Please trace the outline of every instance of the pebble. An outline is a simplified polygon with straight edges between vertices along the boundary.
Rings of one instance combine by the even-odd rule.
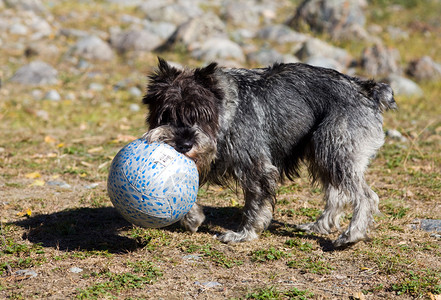
[[[414,229],[418,229],[423,230],[429,232],[441,232],[441,219],[416,219],[415,221],[414,219],[412,226],[410,226]]]
[[[14,24],[9,28],[9,32],[12,34],[19,35],[26,35],[28,32],[28,28],[25,26],[21,24],[17,23],[18,24]]]
[[[93,183],[91,184],[83,186],[87,189],[92,189],[96,188],[99,184],[100,183]]]
[[[102,84],[98,83],[91,83],[88,88],[90,89],[88,90],[96,91],[100,91],[104,90],[104,86]]]
[[[71,185],[70,185],[67,183],[63,181],[59,180],[51,180],[53,181],[48,181],[46,184],[46,185],[51,186],[57,187],[65,189],[71,189]]]
[[[129,107],[130,111],[135,112],[139,112],[140,110],[140,106],[138,104],[132,103]]]
[[[205,282],[201,282],[197,281],[195,282],[194,283],[194,284],[202,286],[205,288],[210,288],[220,286],[222,286],[222,284],[218,282],[213,281]]]
[[[47,100],[53,101],[57,102],[55,101],[60,101],[61,99],[61,97],[59,93],[55,90],[50,90],[45,94],[44,99]]]
[[[84,270],[82,268],[76,267],[71,267],[69,270],[70,272],[75,273],[80,273]]]
[[[138,97],[142,96],[142,92],[139,88],[135,87],[130,87],[128,91],[131,96]]]
[[[398,130],[392,129],[388,129],[385,134],[386,134],[386,136],[392,139],[397,140],[403,142],[405,142],[407,140]]]
[[[197,254],[196,255],[194,254],[188,254],[190,255],[186,255],[182,257],[185,260],[191,262],[200,261],[202,260],[202,256]]]
[[[14,275],[19,276],[24,276],[28,278],[33,278],[38,276],[38,275],[34,270],[26,269],[21,269],[23,270],[18,270],[14,272]]]

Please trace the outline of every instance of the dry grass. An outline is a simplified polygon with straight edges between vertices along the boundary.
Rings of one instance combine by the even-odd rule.
[[[56,64],[61,74],[60,85],[40,88],[43,92],[50,88],[58,89],[63,99],[59,102],[32,100],[31,91],[35,89],[7,84],[0,90],[0,145],[3,149],[0,153],[0,298],[21,299],[39,298],[58,299],[67,298],[100,299],[104,298],[131,299],[161,298],[166,299],[196,298],[201,299],[328,299],[427,298],[441,293],[441,243],[427,233],[409,228],[415,218],[441,219],[440,197],[441,193],[441,83],[420,83],[426,93],[422,99],[397,97],[400,111],[385,115],[385,129],[397,129],[407,137],[407,143],[388,140],[370,168],[366,178],[381,198],[382,215],[377,217],[371,241],[358,244],[344,251],[333,251],[330,241],[338,235],[324,236],[303,234],[294,230],[292,225],[316,219],[322,207],[320,190],[310,186],[306,176],[281,185],[273,224],[258,241],[235,245],[221,244],[212,236],[235,226],[240,219],[241,195],[213,185],[200,190],[201,203],[206,206],[208,220],[195,235],[184,232],[177,226],[161,229],[145,229],[134,227],[122,219],[113,208],[106,194],[106,178],[110,160],[122,146],[145,131],[143,112],[131,112],[129,106],[141,100],[130,96],[126,89],[132,85],[142,88],[145,84],[145,75],[155,63],[154,53],[129,58],[129,64],[119,57],[110,63],[96,64],[90,69],[97,76],[71,72],[72,64],[61,57],[42,58]],[[416,26],[416,22],[431,25],[434,17],[424,7],[424,0],[404,11],[380,15],[371,10],[370,21],[398,26],[410,31],[411,39],[403,41],[393,41],[384,36],[387,42],[401,50],[403,61],[427,54],[437,61],[441,61],[440,29],[431,27],[431,36]],[[104,29],[117,18],[107,16],[134,12],[107,5],[103,2],[65,3],[53,6],[53,12],[57,18],[76,10],[85,21],[71,20],[67,24]],[[0,65],[6,66],[2,75],[7,78],[25,61],[20,51],[4,47],[0,52]],[[32,269],[39,275],[34,278],[13,273],[22,269]],[[88,87],[94,81],[106,86],[103,92],[89,91]],[[52,42],[65,52],[68,41],[54,37]],[[112,87],[121,79],[128,79],[128,87],[115,91]],[[71,185],[68,189],[49,185],[49,181],[63,181]],[[170,57],[185,63],[188,58],[184,55],[170,53]],[[81,267],[82,273],[71,273],[71,267]],[[206,282],[216,282],[222,285],[207,287]],[[48,118],[41,117],[41,111],[47,112]],[[87,188],[92,183],[98,184],[94,189]],[[74,99],[69,100],[68,93],[74,93]],[[349,216],[342,221],[348,224]]]

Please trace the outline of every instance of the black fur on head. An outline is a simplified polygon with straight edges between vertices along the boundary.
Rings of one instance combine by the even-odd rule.
[[[214,140],[216,138],[219,125],[219,117],[221,106],[221,102],[224,96],[222,89],[218,85],[215,75],[217,68],[217,63],[212,63],[203,68],[198,68],[193,70],[176,68],[170,65],[162,58],[158,58],[159,62],[157,70],[149,76],[149,82],[147,88],[147,93],[143,99],[143,103],[147,105],[149,110],[149,114],[146,120],[150,130],[162,125],[168,125],[178,128],[190,128],[196,125]]]

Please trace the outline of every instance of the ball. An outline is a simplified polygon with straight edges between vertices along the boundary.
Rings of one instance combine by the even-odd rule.
[[[158,228],[170,225],[182,219],[189,211],[195,202],[197,196],[199,181],[198,171],[194,162],[165,143],[149,143],[144,139],[138,139],[124,146],[114,158],[110,167],[107,185],[108,194],[114,206],[124,218],[135,225],[152,228]]]

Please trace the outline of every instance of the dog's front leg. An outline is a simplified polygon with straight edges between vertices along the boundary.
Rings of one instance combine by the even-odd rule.
[[[198,229],[205,219],[205,215],[204,215],[202,207],[198,204],[196,202],[193,206],[180,222],[181,226],[182,226],[187,230],[193,233],[195,233]]]
[[[243,242],[252,240],[257,238],[261,232],[268,228],[272,219],[272,216],[275,204],[275,197],[279,173],[274,166],[267,164],[264,168],[257,171],[255,175],[259,174],[259,177],[254,180],[244,181],[243,190],[244,188],[245,203],[242,221],[240,226],[237,232],[232,231],[228,231],[218,237],[220,241],[228,243],[231,242]]]

